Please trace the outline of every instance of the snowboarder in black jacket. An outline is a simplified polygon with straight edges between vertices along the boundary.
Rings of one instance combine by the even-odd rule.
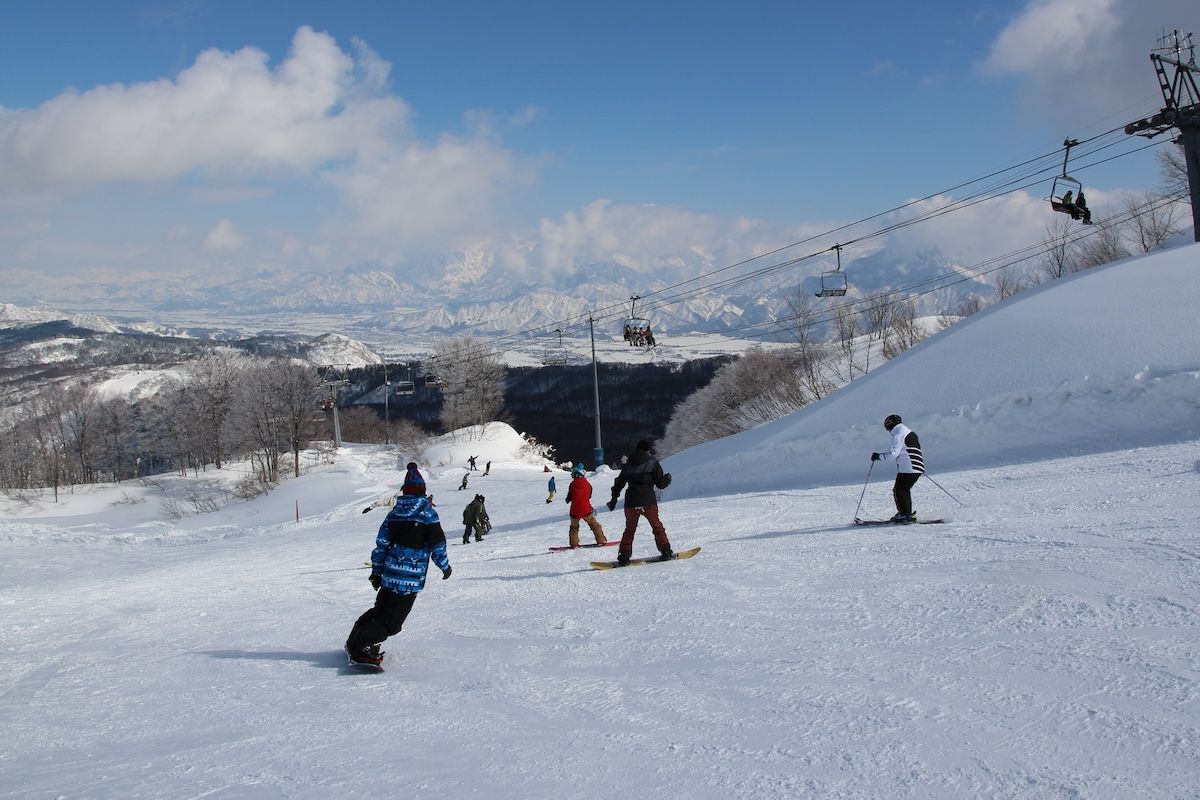
[[[650,453],[651,446],[647,440],[638,441],[635,451],[626,460],[613,486],[611,499],[606,507],[614,511],[622,490],[625,489],[625,527],[618,550],[618,563],[625,565],[631,559],[635,532],[641,516],[645,516],[651,527],[657,548],[664,558],[672,555],[672,547],[658,513],[658,502],[655,489],[666,489],[671,481],[671,475],[664,472],[660,463]]]

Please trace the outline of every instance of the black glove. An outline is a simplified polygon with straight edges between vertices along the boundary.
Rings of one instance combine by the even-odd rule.
[[[442,579],[444,580],[450,578],[452,573],[452,567],[448,566],[443,572]]]
[[[666,473],[663,478],[661,489],[667,488],[670,484],[672,480],[672,476],[670,473]]]
[[[370,575],[369,580],[373,588],[377,590],[381,589],[382,581],[381,576],[374,573]]]
[[[615,511],[617,500],[613,499],[606,504],[607,508],[611,511]]]
[[[372,507],[368,506],[367,508],[364,508],[362,513],[365,514],[371,511]]]
[[[871,460],[872,462],[879,461],[880,459],[880,453],[874,451],[871,455]]]

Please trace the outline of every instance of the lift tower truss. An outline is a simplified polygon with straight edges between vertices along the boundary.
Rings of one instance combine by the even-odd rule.
[[[1179,131],[1178,141],[1182,144],[1188,179],[1195,242],[1200,242],[1200,91],[1197,80],[1200,72],[1195,60],[1195,50],[1191,33],[1184,34],[1177,30],[1160,38],[1158,47],[1150,56],[1156,71],[1164,101],[1163,109],[1151,116],[1125,125],[1125,134],[1151,138],[1174,129]]]

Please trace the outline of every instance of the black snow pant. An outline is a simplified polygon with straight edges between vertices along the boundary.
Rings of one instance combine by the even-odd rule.
[[[896,508],[898,513],[911,516],[913,512],[912,508],[911,489],[920,477],[921,473],[897,473],[893,489],[893,494]]]
[[[472,531],[474,531],[475,541],[482,541],[482,527],[478,525],[466,525],[463,538],[463,544],[467,544],[469,543]]]
[[[403,594],[397,593],[382,587],[377,593],[374,606],[361,615],[354,625],[346,643],[349,650],[355,650],[369,645],[381,643],[387,638],[400,632],[404,623],[412,608],[417,595],[413,593]]]

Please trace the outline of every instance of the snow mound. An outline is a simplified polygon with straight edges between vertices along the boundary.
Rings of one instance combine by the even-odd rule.
[[[1200,304],[1200,281],[1195,280],[1200,245],[1191,245],[1090,270],[1017,295],[933,337],[830,396],[783,419],[746,432],[689,449],[666,460],[680,493],[691,495],[779,488],[802,488],[863,481],[871,453],[890,444],[881,420],[897,412],[920,436],[930,473],[1193,440],[1200,435],[1200,330],[1193,319]]]

